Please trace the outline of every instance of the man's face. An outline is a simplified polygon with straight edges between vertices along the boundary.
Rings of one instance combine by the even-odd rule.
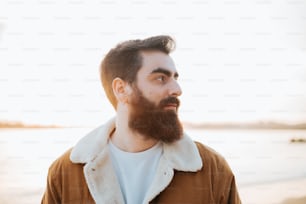
[[[178,75],[174,66],[172,59],[166,54],[159,52],[151,52],[143,54],[143,65],[138,73],[136,82],[133,86],[133,93],[130,99],[130,104],[129,127],[145,136],[147,138],[152,138],[157,140],[161,140],[165,142],[172,142],[178,139],[182,136],[182,127],[177,115],[177,110],[179,106],[179,100],[176,98],[181,95],[181,90],[177,82]]]
[[[181,89],[177,81],[178,77],[178,74],[173,61],[171,57],[163,52],[157,51],[146,51],[141,53],[143,58],[142,66],[137,74],[136,81],[136,85],[143,95],[143,96],[156,105],[157,105],[164,99],[170,97],[179,97],[182,93]],[[178,106],[174,103],[170,103],[164,107],[165,109],[177,111]]]

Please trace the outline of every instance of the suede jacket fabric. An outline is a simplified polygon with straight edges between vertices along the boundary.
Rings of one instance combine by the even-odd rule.
[[[176,142],[171,144],[163,143],[163,152],[158,165],[158,169],[153,180],[150,188],[145,197],[144,203],[175,204],[181,203],[188,204],[241,204],[235,182],[234,175],[223,157],[208,147],[197,142],[193,142],[185,133],[183,138]],[[124,200],[111,161],[107,144],[110,133],[115,129],[115,119],[112,119],[106,124],[92,131],[78,142],[75,147],[69,150],[54,162],[49,169],[47,181],[47,186],[41,202],[44,204],[71,204],[80,203],[89,204],[93,203],[102,204],[124,204]]]

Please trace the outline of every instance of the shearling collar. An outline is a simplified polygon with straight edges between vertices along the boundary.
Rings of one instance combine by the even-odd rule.
[[[115,118],[103,125],[97,128],[81,139],[72,150],[70,156],[70,160],[74,163],[85,163],[84,170],[84,176],[89,190],[96,203],[101,204],[108,204],[110,203],[123,204],[124,200],[120,188],[110,157],[109,152],[108,145],[107,145],[110,133],[115,129]],[[147,204],[152,200],[169,185],[174,175],[174,170],[190,172],[196,172],[202,168],[202,160],[195,144],[185,133],[183,138],[171,144],[167,144],[163,143],[163,153],[160,159],[156,173],[151,185],[146,195],[143,203]]]
[[[176,142],[172,144],[163,143],[163,154],[165,159],[169,161],[173,169],[181,171],[189,171],[193,172],[197,171],[202,168],[202,160],[200,156],[197,148],[193,141],[184,133],[183,138]],[[70,158],[73,163],[87,163],[95,158],[107,145],[110,133],[114,130],[115,126],[115,117],[103,125],[95,129],[82,138],[73,149]]]

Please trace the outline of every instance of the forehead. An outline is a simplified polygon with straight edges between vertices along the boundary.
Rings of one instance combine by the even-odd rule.
[[[141,52],[142,60],[142,65],[138,73],[141,74],[148,74],[152,72],[154,70],[158,68],[162,68],[172,73],[176,73],[177,71],[173,60],[169,55],[164,53],[160,51],[143,51]]]

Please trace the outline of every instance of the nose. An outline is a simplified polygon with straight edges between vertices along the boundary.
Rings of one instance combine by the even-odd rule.
[[[171,85],[169,89],[169,95],[172,96],[178,97],[179,96],[182,94],[182,90],[179,84],[176,80],[173,80],[173,84],[172,82]]]

